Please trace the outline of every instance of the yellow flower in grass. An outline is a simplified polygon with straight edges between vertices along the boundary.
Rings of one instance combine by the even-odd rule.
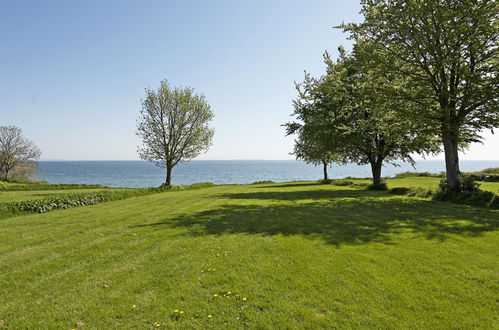
[[[220,295],[216,294],[213,294],[214,297],[218,297]]]
[[[133,303],[132,308],[136,308],[138,306],[134,304]]]
[[[180,309],[179,313],[182,314],[185,312],[181,310]]]
[[[210,314],[206,317],[210,318],[214,317]]]
[[[245,297],[243,297],[242,300],[245,301],[248,299]]]
[[[179,310],[177,309],[174,310],[175,313],[179,313]]]

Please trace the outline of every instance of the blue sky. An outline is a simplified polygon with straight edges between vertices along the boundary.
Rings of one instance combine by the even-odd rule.
[[[0,1],[0,125],[17,125],[43,150],[43,159],[87,160],[138,159],[136,149],[139,142],[135,134],[135,125],[145,87],[156,88],[162,78],[174,85],[190,86],[206,96],[216,116],[212,124],[216,130],[213,147],[198,159],[291,159],[293,139],[285,136],[281,124],[289,120],[295,93],[293,82],[301,80],[305,69],[315,75],[323,73],[322,53],[327,49],[335,55],[338,45],[351,45],[344,34],[332,26],[360,19],[358,1],[330,0],[214,1],[15,1]],[[474,145],[462,159],[499,159],[499,136],[486,133],[486,145]]]

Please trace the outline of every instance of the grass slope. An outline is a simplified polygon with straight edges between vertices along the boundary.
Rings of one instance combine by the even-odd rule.
[[[249,327],[254,328],[485,328],[498,328],[499,262],[499,212],[495,211],[353,188],[306,183],[221,186],[196,190],[161,193],[92,206],[0,220],[0,318],[8,329],[70,329],[80,321],[89,329],[152,328],[159,324],[165,328]]]

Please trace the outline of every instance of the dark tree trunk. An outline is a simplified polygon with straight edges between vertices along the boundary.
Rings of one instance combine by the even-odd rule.
[[[443,132],[442,137],[444,148],[445,159],[446,167],[446,177],[448,185],[451,189],[457,189],[459,186],[459,177],[460,173],[459,166],[458,143],[457,137],[449,130],[444,129]]]
[[[172,166],[168,165],[167,164],[166,171],[166,179],[165,184],[166,186],[170,186],[171,184],[171,178],[172,170]]]
[[[373,185],[375,187],[380,187],[381,185],[381,178],[382,160],[377,159],[379,160],[373,161],[370,162],[370,163],[372,171],[372,175]]]
[[[323,163],[323,167],[324,181],[327,181],[328,179],[327,167],[328,163],[324,162]]]

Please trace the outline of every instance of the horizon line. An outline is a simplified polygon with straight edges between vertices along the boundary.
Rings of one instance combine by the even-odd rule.
[[[194,159],[186,162],[195,161],[299,161],[304,162],[303,160],[291,159]],[[138,159],[41,159],[38,161],[137,161],[150,162],[150,161]],[[499,159],[463,159],[459,161],[499,161]],[[445,161],[445,159],[416,159],[415,162],[424,161]]]

